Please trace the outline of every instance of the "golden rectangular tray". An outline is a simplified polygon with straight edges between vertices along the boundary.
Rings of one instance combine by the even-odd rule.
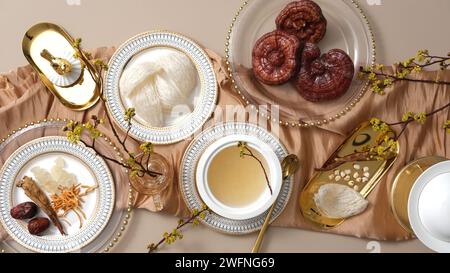
[[[337,183],[348,186],[348,181],[341,180],[339,181],[331,180],[330,175],[334,174],[334,170],[317,172],[304,188],[300,195],[299,202],[302,213],[305,218],[323,228],[328,229],[333,228],[342,223],[346,219],[334,219],[324,216],[316,206],[314,200],[314,195],[322,185],[330,183]],[[371,126],[370,122],[364,122],[356,128],[354,130],[330,157],[324,166],[335,158],[345,156],[351,154],[360,149],[365,145],[374,145],[381,133],[374,131]],[[397,154],[388,160],[380,161],[361,161],[347,162],[336,169],[343,170],[349,169],[353,171],[353,164],[358,164],[361,168],[369,167],[370,177],[368,182],[354,182],[355,188],[364,198],[366,198],[393,164],[398,155],[398,149]],[[391,131],[387,133],[391,138],[395,136],[395,132]]]

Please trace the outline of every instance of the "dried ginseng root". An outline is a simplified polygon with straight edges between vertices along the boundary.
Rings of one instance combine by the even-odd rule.
[[[36,203],[41,210],[49,217],[53,224],[57,227],[59,231],[62,235],[67,235],[64,231],[63,227],[58,218],[57,214],[51,205],[50,201],[45,193],[41,190],[37,184],[32,178],[26,176],[20,181],[18,181],[16,185],[24,190],[25,194],[35,203]]]

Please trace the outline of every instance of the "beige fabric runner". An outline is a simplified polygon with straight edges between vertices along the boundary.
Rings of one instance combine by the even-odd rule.
[[[304,220],[298,207],[298,197],[302,188],[312,175],[314,167],[321,166],[352,129],[362,122],[375,116],[388,122],[400,120],[403,113],[409,111],[418,112],[429,111],[450,102],[450,91],[448,86],[436,86],[425,84],[407,82],[398,84],[384,96],[374,95],[368,92],[354,110],[339,120],[323,128],[280,128],[280,139],[290,152],[298,155],[301,161],[301,168],[294,178],[294,190],[287,208],[275,222],[276,226],[317,230],[314,226]],[[382,180],[369,197],[370,207],[362,214],[347,220],[341,226],[326,232],[380,240],[402,240],[412,238],[398,224],[391,213],[388,199],[390,187],[398,171],[407,163],[416,158],[431,155],[450,156],[449,139],[441,128],[443,123],[448,119],[448,111],[427,121],[426,125],[411,125],[401,140],[401,152],[394,166]],[[104,116],[105,110],[101,103],[83,113],[71,111],[66,108],[46,90],[30,67],[27,66],[0,76],[0,137],[4,137],[11,131],[31,121],[47,118],[69,118],[86,121],[93,114]],[[163,212],[181,217],[186,217],[189,213],[179,192],[178,180],[181,158],[191,139],[173,145],[156,146],[155,151],[165,156],[174,167],[174,179],[162,196],[165,208]],[[208,50],[214,65],[220,90],[218,104],[223,105],[233,105],[240,104],[239,98],[231,88],[230,82],[225,73],[226,68],[222,59],[215,53]],[[450,81],[450,71],[421,73],[419,77],[431,79],[439,77]],[[154,210],[153,203],[144,196],[138,196],[135,202],[136,207]],[[114,53],[114,48],[101,48],[94,51],[94,56],[108,58]],[[116,179],[121,179],[122,184],[127,182],[120,167],[109,164],[115,174]],[[289,105],[281,105],[281,112],[288,112]],[[136,149],[138,144],[133,140],[130,148]],[[264,104],[264,96],[258,96],[260,104]],[[0,227],[0,241],[5,232]],[[212,126],[209,121],[205,126]],[[107,128],[103,128],[107,132],[111,131]]]

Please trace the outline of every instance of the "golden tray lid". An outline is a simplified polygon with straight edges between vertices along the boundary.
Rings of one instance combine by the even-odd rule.
[[[80,111],[86,110],[92,106],[99,100],[101,92],[101,85],[100,76],[95,69],[90,63],[82,51],[74,47],[75,40],[60,26],[50,23],[40,23],[31,27],[25,34],[22,43],[22,47],[24,55],[33,68],[38,74],[41,80],[48,89],[67,107],[73,110]]]

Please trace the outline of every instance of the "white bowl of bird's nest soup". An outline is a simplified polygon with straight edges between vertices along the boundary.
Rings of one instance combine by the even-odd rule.
[[[239,220],[249,219],[257,216],[265,212],[275,201],[280,191],[282,182],[282,173],[279,159],[270,146],[253,136],[243,135],[230,135],[219,139],[208,147],[202,155],[197,165],[196,178],[196,183],[199,194],[204,203],[213,211],[219,215],[230,219]],[[247,146],[256,158],[246,155],[241,158],[238,142],[245,142]],[[270,184],[269,188],[265,173],[266,173]]]

